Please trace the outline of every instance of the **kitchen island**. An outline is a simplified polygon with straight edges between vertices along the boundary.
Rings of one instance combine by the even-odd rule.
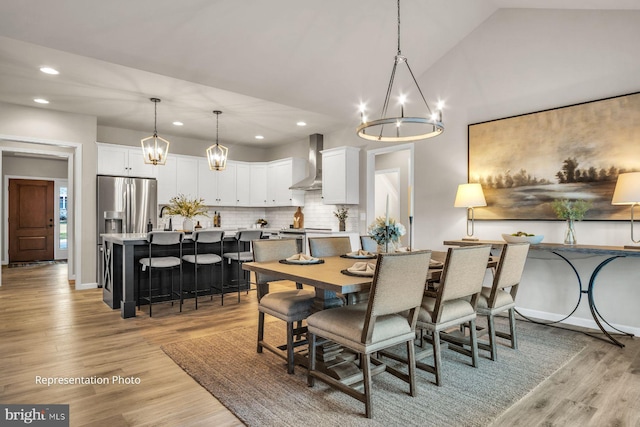
[[[104,249],[100,262],[100,280],[103,290],[103,301],[113,309],[120,309],[122,318],[136,317],[137,293],[137,283],[140,273],[139,259],[148,256],[148,246],[146,233],[126,233],[124,234],[101,234]],[[193,290],[194,272],[192,265],[187,263],[183,267],[183,291]],[[225,236],[223,242],[223,252],[236,252],[235,230],[225,230]],[[229,264],[223,260],[224,278],[225,284],[238,279],[238,271],[234,263]],[[187,233],[183,243],[183,255],[193,254],[194,246]],[[166,248],[166,255],[180,256],[177,249]],[[203,272],[211,267],[207,266],[198,270]],[[250,250],[246,246],[240,250]]]

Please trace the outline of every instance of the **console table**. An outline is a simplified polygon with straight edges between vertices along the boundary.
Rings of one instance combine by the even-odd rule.
[[[571,312],[560,320],[545,322],[531,319],[519,313],[520,316],[535,323],[544,324],[551,324],[561,322],[573,315],[577,309],[581,301],[583,294],[587,295],[588,303],[591,314],[598,327],[603,333],[614,344],[624,348],[624,344],[617,340],[613,335],[635,336],[633,334],[622,331],[614,327],[604,319],[598,310],[594,299],[593,292],[597,276],[604,267],[611,262],[619,258],[630,257],[640,257],[640,250],[614,246],[582,245],[569,245],[549,243],[541,243],[529,246],[531,250],[547,251],[557,256],[567,263],[572,269],[576,276],[578,282],[579,292],[577,303]],[[568,257],[562,254],[563,253],[584,253],[594,255],[599,255],[607,257],[594,268],[590,275],[589,284],[585,290],[577,269]],[[507,243],[503,241],[496,241],[480,240],[476,241],[460,240],[449,240],[442,243],[447,246],[465,246],[483,244],[491,244],[494,248],[499,249]],[[605,324],[617,332],[611,332],[606,329],[603,324]]]

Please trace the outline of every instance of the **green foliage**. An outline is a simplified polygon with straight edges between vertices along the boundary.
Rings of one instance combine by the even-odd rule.
[[[348,214],[349,208],[343,206],[337,210],[333,212],[336,217],[341,221],[344,221],[348,218]]]
[[[387,241],[392,242],[398,242],[402,236],[406,233],[406,229],[401,223],[397,223],[394,218],[389,218],[388,235],[387,234],[386,217],[379,217],[368,227],[368,234],[380,245],[384,245]]]
[[[555,199],[552,203],[552,208],[559,219],[571,220],[575,220],[579,221],[583,219],[586,213],[591,207],[591,201],[581,200]]]
[[[186,218],[192,218],[199,215],[208,216],[206,208],[204,204],[204,199],[200,198],[198,199],[190,199],[183,194],[180,194],[170,199],[170,204],[168,205],[167,212],[170,215],[179,215]]]

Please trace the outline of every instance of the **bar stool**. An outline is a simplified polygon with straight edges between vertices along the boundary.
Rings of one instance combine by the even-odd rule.
[[[247,294],[250,287],[249,271],[243,274],[241,266],[243,262],[249,262],[253,261],[253,254],[251,246],[251,242],[262,238],[262,230],[242,230],[236,233],[236,252],[223,253],[223,257],[228,260],[229,265],[234,260],[237,264],[237,279],[229,282],[237,282],[238,302],[240,302],[240,294],[243,284],[247,286]],[[244,251],[245,243],[249,243],[249,251]],[[222,295],[222,306],[224,302],[224,286],[223,284]],[[235,286],[228,286],[232,288]]]
[[[147,234],[148,250],[148,256],[139,260],[142,271],[148,270],[148,296],[145,297],[141,296],[140,288],[141,272],[138,282],[138,308],[140,308],[140,300],[147,300],[149,304],[149,314],[152,318],[152,307],[154,300],[175,303],[174,295],[179,296],[180,306],[180,311],[182,311],[182,243],[184,236],[183,232],[163,231],[154,231]],[[152,271],[155,269],[161,270],[170,269],[171,273],[171,291],[167,294],[159,294],[153,295]],[[165,248],[177,245],[179,248],[179,257],[171,256],[161,256],[162,252],[166,252]],[[175,293],[173,279],[173,268],[180,267],[179,282],[179,292]],[[159,253],[154,257],[154,247]],[[156,290],[162,290],[161,286]]]
[[[182,260],[194,265],[194,288],[193,292],[195,300],[195,309],[198,310],[198,297],[199,293],[209,291],[210,295],[213,300],[213,289],[217,289],[214,285],[214,264],[220,264],[220,283],[221,287],[224,277],[224,269],[221,264],[223,252],[223,236],[224,232],[219,230],[196,230],[192,235],[192,239],[194,243],[194,255],[183,255]],[[198,265],[211,265],[211,281],[208,288],[200,289],[198,285]],[[212,252],[216,243],[219,243],[219,251],[220,255]]]

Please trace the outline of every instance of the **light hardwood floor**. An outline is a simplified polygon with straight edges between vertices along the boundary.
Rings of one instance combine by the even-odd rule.
[[[256,294],[243,295],[240,305],[231,297],[223,308],[218,297],[212,303],[206,298],[198,311],[193,310],[193,302],[187,302],[183,313],[178,313],[178,307],[165,304],[154,306],[154,318],[148,318],[145,310],[133,319],[121,319],[118,311],[112,311],[102,302],[101,289],[76,291],[66,282],[66,264],[23,268],[4,268],[0,297],[0,403],[39,404],[69,403],[71,426],[234,426],[243,424],[164,354],[160,347],[164,344],[235,328],[257,327]],[[640,338],[624,339],[627,347],[622,349],[597,339],[589,340],[588,348],[496,420],[494,426],[640,426]],[[36,385],[36,377],[105,377],[140,378],[141,384],[78,385]],[[416,425],[425,425],[417,419]]]

